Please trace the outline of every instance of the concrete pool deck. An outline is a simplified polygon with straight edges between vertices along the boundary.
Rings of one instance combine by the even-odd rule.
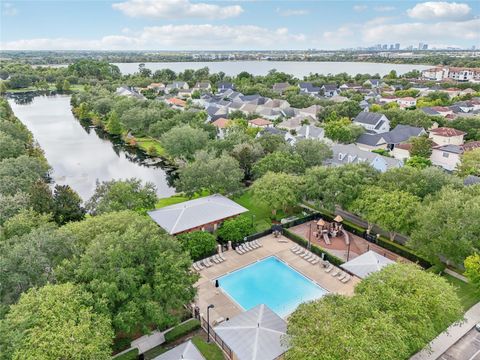
[[[216,264],[199,272],[200,278],[195,285],[197,289],[196,305],[200,308],[200,312],[206,320],[208,304],[212,304],[216,307],[210,310],[210,321],[213,325],[216,319],[223,318],[231,318],[244,311],[220,289],[215,287],[214,280],[228,273],[239,269],[260,260],[273,255],[282,260],[290,266],[318,284],[320,286],[330,292],[347,295],[352,295],[355,285],[360,282],[359,278],[353,277],[348,283],[344,284],[324,271],[324,268],[320,264],[313,265],[291,252],[290,248],[297,244],[282,236],[276,239],[273,235],[268,235],[258,240],[263,245],[262,247],[242,255],[237,254],[234,250],[223,253],[228,260],[220,264]]]

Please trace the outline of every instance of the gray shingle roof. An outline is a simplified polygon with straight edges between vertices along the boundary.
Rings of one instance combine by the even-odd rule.
[[[463,150],[461,146],[449,144],[448,145],[444,145],[436,147],[434,149],[446,152],[448,152],[456,154],[462,154],[463,152]]]
[[[160,226],[170,234],[175,234],[214,222],[249,211],[247,209],[227,198],[218,194],[200,198],[169,206],[148,212],[148,215]]]
[[[237,356],[238,360],[272,360],[277,358],[288,350],[281,338],[285,335],[287,326],[286,322],[264,304],[259,305],[238,315],[232,319],[222,323],[213,329],[217,334]]]
[[[384,115],[385,114],[373,112],[364,112],[362,111],[355,117],[354,121],[360,123],[371,125],[376,125]]]
[[[172,348],[171,350],[170,350],[154,358],[153,360],[205,360],[205,359],[197,348],[191,340]]]
[[[421,134],[425,132],[423,128],[415,127],[407,125],[397,125],[394,129],[386,133],[381,134],[387,142],[389,144],[397,144],[406,141],[412,137],[420,136]]]
[[[476,184],[480,184],[480,177],[472,175],[470,175],[466,177],[463,182],[465,186],[475,185]]]

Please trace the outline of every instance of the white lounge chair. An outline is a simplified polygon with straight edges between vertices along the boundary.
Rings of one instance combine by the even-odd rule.
[[[303,259],[307,261],[308,261],[313,258],[313,254],[312,254],[309,252],[307,252],[307,255],[303,256]]]
[[[213,263],[219,264],[222,262],[215,257],[216,256],[211,256],[209,259],[209,260],[215,262]]]
[[[260,247],[262,247],[263,246],[260,241],[256,240],[254,240],[255,244],[256,244]]]
[[[351,275],[347,274],[346,277],[344,277],[341,281],[342,283],[346,283],[351,279]]]
[[[209,259],[204,259],[201,261],[201,265],[202,263],[206,268],[207,266],[207,268],[212,266],[214,264],[212,264],[207,260]]]
[[[192,263],[194,264],[192,265],[195,271],[199,272],[200,270],[197,265],[196,263]]]
[[[196,265],[199,269],[199,270],[203,270],[205,267],[200,263],[202,262],[197,262],[195,263]]]
[[[339,274],[340,270],[339,269],[335,269],[330,273],[332,277],[335,277]]]
[[[235,249],[235,250],[238,254],[242,255],[246,252],[239,246],[238,245]]]
[[[221,253],[217,255],[222,261],[226,261],[226,257]]]
[[[334,266],[331,264],[329,264],[325,270],[326,273],[328,273],[334,269]]]
[[[243,246],[243,248],[247,250],[247,251],[251,251],[254,249],[250,247],[248,243],[244,243]]]
[[[338,280],[340,280],[344,279],[347,274],[345,272],[341,271],[337,277]]]
[[[300,247],[298,249],[293,252],[297,255],[299,255],[305,251],[306,250]]]
[[[259,246],[257,245],[252,241],[247,244],[253,249],[257,249]]]
[[[224,260],[217,254],[218,255],[214,255],[214,258],[220,263],[222,263]]]
[[[239,246],[241,250],[245,253],[250,251],[250,250],[246,248],[245,244],[242,244]]]
[[[291,248],[289,249],[293,252],[296,252],[294,251],[298,250],[299,246],[298,248],[298,245],[296,245]]]
[[[314,255],[312,259],[309,260],[310,263],[314,265],[318,263],[320,260],[318,256],[316,255]]]

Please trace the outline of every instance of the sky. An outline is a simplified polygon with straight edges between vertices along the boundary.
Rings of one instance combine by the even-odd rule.
[[[34,0],[0,0],[0,49],[5,50],[285,50],[321,49],[332,50],[347,48],[400,43],[402,48],[411,45],[417,46],[420,42],[429,44],[429,48],[453,46],[463,48],[480,47],[480,0],[453,2],[422,2],[405,0],[397,1],[258,1],[166,0],[58,0],[54,1]]]

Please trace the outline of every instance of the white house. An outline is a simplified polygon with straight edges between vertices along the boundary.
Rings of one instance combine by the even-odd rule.
[[[456,129],[445,127],[442,127],[430,130],[429,134],[429,138],[436,144],[440,146],[445,145],[462,145],[464,142],[464,136],[467,134],[464,132]]]
[[[398,105],[402,108],[412,107],[416,106],[416,99],[412,97],[403,97],[405,98],[401,98],[397,99],[397,101]]]
[[[390,122],[388,118],[384,114],[373,112],[360,112],[353,121],[354,124],[359,125],[365,128],[369,132],[378,134],[390,131]]]

